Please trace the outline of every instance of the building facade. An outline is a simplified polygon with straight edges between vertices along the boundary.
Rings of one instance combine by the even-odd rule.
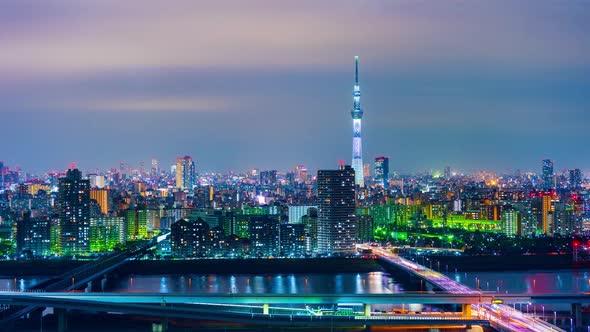
[[[354,252],[355,238],[356,209],[355,192],[355,171],[351,166],[345,165],[336,170],[319,170],[317,178],[318,196],[318,253],[325,255],[331,255],[348,254]]]
[[[388,188],[389,182],[389,158],[384,156],[380,156],[375,158],[374,163],[374,179],[376,184],[384,188]]]
[[[89,180],[82,179],[81,172],[77,169],[69,169],[64,178],[59,179],[58,203],[59,201],[60,237],[60,252],[64,255],[75,255],[86,254],[90,249],[90,187]]]
[[[193,189],[192,188],[196,181],[195,168],[195,164],[190,156],[184,156],[176,159],[175,176],[176,184],[176,188],[183,190]]]

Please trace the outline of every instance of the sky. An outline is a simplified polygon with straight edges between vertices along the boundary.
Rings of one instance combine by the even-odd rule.
[[[111,168],[123,160],[133,167],[154,157],[166,168],[177,156],[192,155],[199,171],[242,171],[251,168],[288,170],[303,162],[311,169],[336,167],[339,160],[350,163],[352,146],[352,90],[354,82],[354,55],[360,56],[361,105],[363,109],[363,156],[366,163],[381,155],[390,156],[390,169],[403,173],[450,167],[465,172],[478,170],[511,171],[518,169],[540,171],[542,158],[554,158],[556,169],[589,168],[590,74],[590,1],[526,0],[515,1],[361,0],[248,0],[188,1],[146,0],[4,0],[0,4],[0,158],[10,167],[18,166],[34,172],[66,169],[72,162],[86,170]]]

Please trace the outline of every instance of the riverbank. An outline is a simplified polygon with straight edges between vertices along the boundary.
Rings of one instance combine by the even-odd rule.
[[[438,270],[451,272],[455,270],[462,271],[515,271],[538,270],[586,269],[590,268],[590,262],[574,262],[572,255],[514,255],[510,256],[428,256],[428,259],[432,260],[432,268]],[[424,265],[430,267],[430,260],[425,260]],[[418,257],[417,263],[423,264],[422,257]]]
[[[384,270],[374,259],[349,258],[313,258],[309,259],[203,259],[193,260],[151,260],[131,261],[116,270],[118,275],[138,274],[147,275],[162,274],[206,274],[210,273],[221,274],[241,274],[294,273],[357,273],[380,271]],[[0,261],[0,276],[18,277],[23,276],[53,276],[58,275],[87,263],[82,261],[62,260],[35,260],[31,261]]]
[[[7,261],[0,261],[0,276],[18,277],[21,276],[55,276],[89,263],[85,261],[79,261],[55,259],[53,260],[29,260]]]

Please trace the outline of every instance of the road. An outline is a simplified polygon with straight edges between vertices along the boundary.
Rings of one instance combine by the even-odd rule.
[[[530,332],[566,331],[540,319],[529,316],[507,305],[501,304],[482,303],[480,304],[471,304],[472,316],[490,320],[492,327],[500,330]],[[387,248],[367,246],[358,246],[362,249],[370,249],[374,253],[403,270],[407,271],[426,281],[431,283],[452,294],[467,294],[472,295],[483,294],[482,292],[473,289],[447,277],[448,276],[401,257],[393,253]]]

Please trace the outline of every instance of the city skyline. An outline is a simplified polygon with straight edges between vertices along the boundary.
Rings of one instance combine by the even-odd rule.
[[[590,135],[590,0],[469,1],[403,0],[200,0],[1,0],[0,11],[0,272],[0,331],[106,331],[299,330],[423,330],[543,332],[590,331],[590,155],[586,153]]]
[[[154,155],[166,161],[187,154],[193,156],[200,170],[288,169],[303,162],[311,169],[332,168],[341,159],[350,164],[350,101],[350,59],[358,54],[363,61],[363,105],[371,114],[365,118],[364,160],[383,155],[390,156],[392,169],[405,173],[446,167],[464,170],[538,170],[538,161],[547,157],[559,162],[557,168],[586,168],[590,157],[582,152],[589,137],[585,125],[590,122],[587,102],[590,50],[584,41],[590,26],[586,2],[580,1],[561,3],[531,1],[519,5],[503,3],[464,3],[449,7],[435,2],[377,1],[337,6],[334,1],[275,4],[260,0],[246,6],[234,1],[203,5],[180,1],[173,7],[159,0],[144,4],[89,1],[84,7],[68,1],[37,5],[30,8],[18,1],[3,2],[0,66],[0,110],[5,137],[19,137],[2,147],[0,158],[10,165],[19,165],[34,172],[65,169],[72,161],[84,169],[106,169],[124,160],[133,165]]]

